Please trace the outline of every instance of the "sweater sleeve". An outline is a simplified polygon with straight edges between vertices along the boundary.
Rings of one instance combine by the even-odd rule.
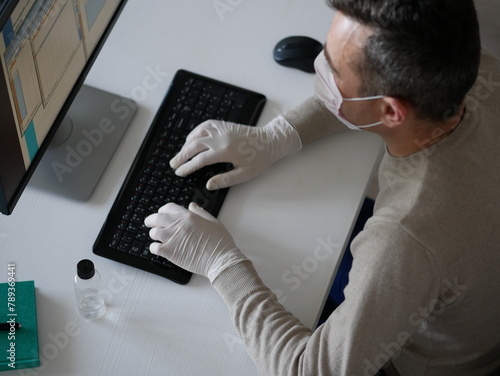
[[[262,282],[250,261],[245,261],[227,269],[214,281],[214,286],[228,306],[233,322],[243,341],[249,354],[264,375],[374,375],[383,364],[402,347],[419,328],[414,322],[408,319],[422,307],[428,307],[438,294],[438,289],[435,285],[435,267],[425,251],[415,240],[401,231],[383,224],[370,230],[362,232],[353,246],[356,252],[344,303],[334,311],[327,321],[313,332],[280,305],[275,295]],[[386,236],[379,236],[385,232]]]
[[[302,104],[284,114],[284,118],[297,130],[303,145],[316,139],[338,131],[348,130],[317,98],[313,96],[304,101]]]

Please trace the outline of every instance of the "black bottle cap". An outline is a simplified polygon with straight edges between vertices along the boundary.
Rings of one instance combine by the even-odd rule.
[[[87,259],[82,259],[77,265],[77,274],[79,278],[84,279],[89,279],[93,277],[95,273],[95,270],[94,265],[92,261]]]

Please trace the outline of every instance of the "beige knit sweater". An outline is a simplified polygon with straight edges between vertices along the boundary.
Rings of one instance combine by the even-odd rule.
[[[391,371],[403,376],[454,376],[488,375],[500,367],[500,61],[484,52],[478,79],[467,97],[465,117],[452,134],[438,144],[404,158],[394,158],[386,152],[379,171],[380,192],[376,201],[374,215],[354,241],[351,247],[354,259],[345,293],[346,299],[322,326],[312,332],[281,306],[271,291],[264,285],[249,261],[238,264],[222,273],[214,282],[214,286],[223,298],[250,355],[264,375],[358,375],[372,375],[390,359]],[[310,99],[295,110],[284,115],[297,129],[304,143],[344,128],[318,101]]]

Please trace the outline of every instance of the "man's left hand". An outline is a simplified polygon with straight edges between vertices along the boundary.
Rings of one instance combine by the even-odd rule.
[[[152,243],[150,247],[151,253],[167,258],[173,263],[188,271],[208,277],[211,283],[224,269],[247,259],[236,246],[232,237],[222,224],[215,218],[195,203],[191,203],[188,210],[176,204],[170,203],[159,209],[158,213],[148,216],[145,220],[146,226],[151,227],[150,237],[158,242]]]

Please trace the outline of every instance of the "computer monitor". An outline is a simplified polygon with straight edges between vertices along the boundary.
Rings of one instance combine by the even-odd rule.
[[[89,197],[125,131],[136,109],[133,101],[82,84],[127,0],[0,0],[0,213],[10,214],[31,178],[31,183],[41,188],[79,200],[85,200]]]

